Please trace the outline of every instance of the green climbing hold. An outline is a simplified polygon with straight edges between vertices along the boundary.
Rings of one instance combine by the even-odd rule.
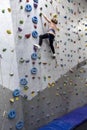
[[[47,3],[46,5],[45,3],[45,7],[48,7]]]
[[[19,23],[22,24],[25,22],[22,20],[20,20]]]
[[[24,59],[22,58],[20,58],[19,62],[22,63],[24,63]]]
[[[23,6],[20,6],[20,9],[23,9]]]
[[[3,8],[2,13],[5,13],[5,10]]]
[[[5,48],[1,51],[5,52],[7,49]]]
[[[22,36],[20,35],[17,36],[19,37],[17,38],[22,39]]]
[[[41,18],[42,14],[42,13],[40,13],[39,15]]]

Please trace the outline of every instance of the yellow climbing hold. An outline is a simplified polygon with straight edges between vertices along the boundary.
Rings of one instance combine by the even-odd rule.
[[[56,96],[59,96],[59,93],[57,91]]]
[[[10,101],[12,103],[14,103],[14,98],[11,98]]]
[[[7,30],[7,32],[6,30],[7,34],[12,34],[11,30]]]
[[[31,94],[33,96],[35,96],[35,91],[32,91]]]
[[[9,11],[7,12],[11,12],[11,8],[6,9]]]
[[[58,18],[57,14],[53,14],[53,18]]]
[[[16,97],[15,100],[18,101],[19,99],[19,97]]]

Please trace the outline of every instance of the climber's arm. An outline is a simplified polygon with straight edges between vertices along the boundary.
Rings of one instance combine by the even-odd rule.
[[[47,18],[47,16],[42,13],[43,16],[47,22],[51,23],[51,20]]]

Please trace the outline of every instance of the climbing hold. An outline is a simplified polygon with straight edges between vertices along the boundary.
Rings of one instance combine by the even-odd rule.
[[[2,51],[4,52],[8,49],[5,48],[4,47]]]
[[[20,95],[20,90],[19,89],[15,89],[13,92],[13,96],[15,97],[19,97]]]
[[[46,76],[42,77],[44,78],[44,81],[46,81]]]
[[[12,76],[15,74],[11,73],[8,75]]]
[[[64,16],[65,19],[67,19],[67,16]]]
[[[21,130],[24,126],[24,122],[23,121],[19,121],[16,125],[16,129],[19,130]]]
[[[20,9],[23,9],[23,6],[20,6]]]
[[[11,98],[10,101],[10,103],[14,103],[14,98]]]
[[[45,7],[48,7],[47,3],[46,5],[45,3]]]
[[[42,14],[42,13],[40,13],[39,15],[41,18]]]
[[[45,28],[46,27],[46,23],[44,23]]]
[[[26,11],[29,12],[32,10],[32,6],[29,4],[27,4],[25,8]]]
[[[11,34],[12,33],[11,30],[7,30],[7,32],[6,30],[7,34]]]
[[[43,62],[43,65],[46,65],[47,63],[48,62]]]
[[[70,0],[67,1],[70,2]]]
[[[20,20],[19,23],[22,24],[25,22],[22,20]]]
[[[32,19],[32,21],[35,25],[36,24],[38,23],[38,19],[35,15]]]
[[[19,62],[22,63],[24,63],[24,59],[22,58],[20,58]]]
[[[69,3],[74,1],[72,0],[68,0]]]
[[[32,91],[31,94],[33,97],[35,95],[35,91]]]
[[[26,99],[29,97],[26,95],[23,96],[25,100]]]
[[[6,9],[9,11],[7,12],[11,12],[11,8]]]
[[[18,26],[18,31],[21,32],[23,30],[19,27]]]
[[[29,2],[29,0],[26,0],[26,2]]]
[[[24,86],[24,90],[28,90],[29,87],[28,86]]]
[[[28,81],[24,78],[23,77],[20,81],[20,84],[23,85],[27,85],[28,83]]]
[[[38,3],[38,0],[32,0],[36,3]]]
[[[53,14],[53,18],[57,18],[58,17],[57,14]]]
[[[30,38],[31,34],[25,34],[25,36],[27,39]]]
[[[36,60],[37,58],[37,53],[32,53],[31,58],[33,59],[31,60]]]
[[[38,4],[36,3],[33,4],[35,9],[36,8],[38,7]]]
[[[37,31],[33,31],[32,33],[32,37],[35,38],[39,37],[38,36],[38,32]]]
[[[5,10],[3,8],[2,13],[5,13]]]
[[[35,24],[34,26],[35,30],[37,27]]]
[[[22,39],[22,36],[20,35],[17,36],[19,37],[17,38]]]
[[[33,79],[35,79],[34,75],[32,78]]]
[[[15,110],[10,110],[8,114],[8,118],[10,119],[14,119],[16,117],[16,113]]]
[[[36,74],[37,72],[37,68],[33,67],[31,70],[31,74]]]
[[[31,61],[29,60],[24,61],[27,63],[28,63]]]
[[[22,0],[19,0],[19,2],[22,2]]]

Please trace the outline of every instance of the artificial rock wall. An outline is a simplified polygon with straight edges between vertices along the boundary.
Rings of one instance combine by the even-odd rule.
[[[5,100],[7,100],[5,110],[4,110],[4,103],[0,100],[2,104],[1,109],[3,114],[4,111],[6,112],[4,119],[8,122],[8,129],[15,129],[17,122],[23,120],[25,129],[35,130],[39,127],[56,118],[70,111],[75,108],[85,104],[87,99],[86,92],[86,78],[87,72],[86,74],[87,44],[87,3],[85,0],[81,1],[73,0],[43,0],[45,1],[39,0],[8,0],[7,3],[3,1],[0,7],[1,13],[0,11],[1,23],[1,37],[0,35],[1,42],[0,49],[1,57],[0,61],[1,65],[1,71],[0,75],[1,77],[0,82],[3,89],[0,89],[7,95]],[[41,12],[45,13],[50,19],[56,13],[58,17],[58,26],[59,30],[55,38],[54,44],[57,56],[56,60],[51,57],[52,53],[49,46],[48,40],[44,40],[41,50],[38,53],[33,46],[35,42],[38,43],[39,35],[46,32],[48,28],[48,24],[43,17],[39,16]],[[9,120],[7,117],[9,111],[15,109],[16,113],[15,119]],[[17,88],[20,92],[21,97],[13,97],[12,92]],[[35,24],[32,20],[33,16],[38,17]],[[33,35],[33,31],[37,31],[37,35]],[[84,69],[81,65],[85,65]],[[33,53],[35,57],[32,58]],[[4,98],[3,94],[0,95]],[[35,71],[32,72],[33,68]],[[12,103],[9,102],[9,98],[10,100]],[[72,72],[71,67],[73,70]]]

